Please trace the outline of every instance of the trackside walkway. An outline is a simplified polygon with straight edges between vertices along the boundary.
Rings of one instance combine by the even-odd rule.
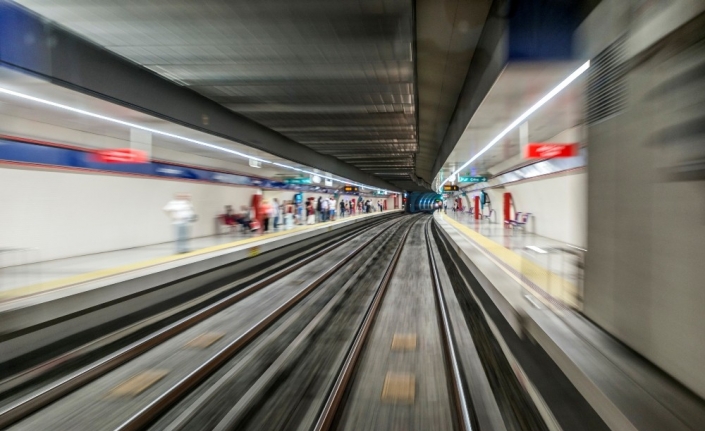
[[[377,212],[347,217],[331,222],[317,223],[313,225],[300,225],[288,230],[244,236],[240,235],[226,234],[190,239],[189,244],[193,251],[182,254],[174,254],[175,247],[173,242],[113,251],[10,267],[0,268],[0,302],[61,288],[176,261],[213,252],[257,243],[264,240],[282,238],[298,233],[327,226],[331,227],[353,219],[358,219],[381,214]]]
[[[531,290],[548,300],[553,299],[572,308],[581,309],[581,295],[583,258],[585,250],[519,229],[506,228],[502,223],[491,223],[487,220],[474,220],[470,214],[449,212],[445,214],[437,213],[436,216],[441,218],[469,239],[501,267],[517,278]]]

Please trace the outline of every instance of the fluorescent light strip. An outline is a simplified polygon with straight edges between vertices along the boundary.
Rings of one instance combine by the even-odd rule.
[[[150,132],[155,134],[180,140],[229,153],[246,159],[250,159],[292,170],[304,173],[315,175],[313,172],[274,162],[269,161],[258,157],[252,156],[224,147],[213,144],[147,127],[110,117],[83,110],[47,100],[0,87],[0,92],[12,96],[66,110],[72,112],[94,118]],[[342,183],[348,183],[388,193],[392,193],[390,191],[332,178],[333,177],[321,176],[324,178]]]
[[[249,155],[224,147],[181,136],[136,124],[113,118],[76,108],[17,92],[0,87],[0,92],[17,97],[36,102],[51,106],[87,116],[118,124],[125,126],[139,129],[163,136],[169,137],[207,147],[219,150],[233,154],[243,158],[251,159],[266,163],[271,163],[270,161]]]
[[[590,61],[588,60],[552,90],[532,106],[525,112],[508,126],[482,149],[459,168],[446,178],[439,186],[439,191],[448,180],[459,173],[497,143],[513,129],[519,125],[537,110],[555,96],[586,71],[590,66]]]

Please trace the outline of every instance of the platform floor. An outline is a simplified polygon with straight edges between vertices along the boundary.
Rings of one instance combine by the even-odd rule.
[[[524,245],[543,244],[548,248],[561,243],[518,231],[502,232],[502,225],[488,226],[486,221],[476,224],[468,215],[450,214],[435,213],[442,227],[452,236],[451,245],[460,248],[473,262],[488,283],[477,287],[485,291],[488,299],[506,319],[521,310],[522,316],[520,326],[511,325],[514,331],[527,331],[529,338],[548,354],[565,375],[581,394],[592,394],[586,399],[599,416],[575,414],[574,406],[579,394],[564,392],[552,382],[549,372],[536,363],[532,364],[522,343],[511,342],[513,335],[506,336],[505,340],[517,347],[515,352],[525,352],[515,356],[522,365],[529,381],[537,388],[563,429],[607,429],[607,422],[612,429],[667,430],[691,430],[702,429],[705,422],[705,405],[701,399],[618,340],[577,313],[566,308],[547,307],[532,305],[522,299],[530,299],[522,291],[516,269],[523,265],[541,267],[519,253]],[[565,294],[561,299],[568,303],[571,297]],[[532,298],[541,299],[542,295],[532,295]],[[557,274],[549,273],[555,279],[559,278]],[[510,307],[513,312],[504,312]]]
[[[450,224],[480,246],[507,269],[527,283],[542,290],[563,303],[574,308],[581,308],[581,292],[583,280],[584,249],[535,234],[528,229],[507,228],[501,223],[493,223],[488,220],[475,220],[471,214],[448,211],[448,214],[436,213],[436,217],[442,217]]]
[[[245,244],[320,227],[322,223],[311,225],[296,225],[292,229],[263,233],[227,233],[206,237],[194,238],[189,241],[190,253],[182,254],[175,254],[175,243],[171,242],[119,250],[10,267],[0,268],[0,302],[15,298],[109,276],[212,251],[218,249],[241,246]],[[379,213],[371,213],[342,218],[333,222],[324,222],[331,225],[354,218],[358,218]]]

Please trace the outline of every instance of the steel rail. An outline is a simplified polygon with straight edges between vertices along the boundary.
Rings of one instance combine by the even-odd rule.
[[[285,368],[289,368],[293,359],[301,352],[300,348],[315,330],[319,329],[320,324],[343,299],[352,287],[348,285],[348,288],[341,288],[317,315],[306,326],[277,358],[262,374],[257,380],[220,421],[213,429],[213,431],[223,431],[241,428],[244,419],[248,414],[261,401],[260,394],[265,393]],[[372,299],[374,299],[381,286],[381,282],[376,285]],[[374,254],[367,262],[373,262],[378,258]],[[387,239],[385,245],[389,243],[392,239]],[[392,259],[396,253],[392,252]]]
[[[23,419],[51,403],[86,385],[119,366],[139,356],[189,328],[290,274],[300,268],[316,260],[340,246],[337,241],[329,246],[305,258],[300,261],[269,276],[173,323],[69,375],[3,408],[0,412],[0,428],[4,428]],[[349,260],[377,237],[373,237],[348,255],[343,261]],[[328,270],[324,275],[330,275]]]
[[[222,294],[238,286],[243,285],[250,280],[259,278],[263,273],[270,272],[270,267],[256,272],[236,281],[227,284],[188,301],[104,335],[41,363],[0,381],[0,394],[13,390],[31,381],[35,381],[53,372],[66,363],[82,358],[99,349],[121,340],[145,328],[158,323],[174,315],[200,305],[214,297]],[[376,219],[343,235],[346,239],[386,222],[393,220],[398,217],[386,217],[381,220]],[[305,251],[288,258],[277,266],[283,269],[297,261],[310,252]],[[340,238],[325,240],[314,248],[324,247],[328,243],[340,243]]]
[[[463,385],[463,380],[457,353],[457,348],[452,333],[451,323],[449,318],[447,305],[441,285],[434,253],[429,235],[432,219],[429,219],[424,230],[431,271],[433,288],[435,295],[437,309],[443,343],[443,350],[445,359],[450,372],[449,379],[451,384],[458,424],[461,431],[473,431],[473,422],[469,407],[468,398]]]
[[[364,320],[357,333],[325,404],[314,428],[315,431],[326,431],[330,430],[336,419],[340,406],[357,364],[376,316],[380,308],[385,293],[395,271],[402,251],[410,231],[416,223],[412,223],[405,232],[378,288],[374,298],[367,311]]]
[[[292,308],[317,287],[329,278],[377,239],[379,235],[369,239],[349,253],[336,264],[308,284],[293,297],[253,325],[236,339],[231,342],[190,373],[116,428],[115,431],[132,431],[142,429],[154,421],[165,412],[172,407],[183,397],[199,386],[203,381],[223,366],[254,339],[267,329],[271,324]],[[397,224],[393,224],[384,229],[388,230]]]

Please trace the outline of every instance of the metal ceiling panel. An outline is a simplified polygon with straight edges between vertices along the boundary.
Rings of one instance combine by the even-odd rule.
[[[419,150],[416,160],[416,174],[428,182],[432,181],[435,174],[432,169],[458,101],[458,97],[465,82],[469,67],[475,53],[475,49],[482,33],[492,2],[491,0],[468,1],[464,0],[417,0],[417,29],[419,116]]]
[[[19,0],[21,4],[86,38],[180,85],[185,86],[292,139],[317,151],[344,159],[340,154],[374,153],[383,164],[371,168],[367,161],[348,157],[347,162],[386,180],[397,181],[401,173],[413,183],[418,142],[416,115],[414,0],[311,0],[304,2],[284,0],[237,1],[217,0],[145,0],[138,2],[116,2],[112,0]]]
[[[351,157],[365,152],[392,168],[374,174],[402,188],[398,172],[404,172],[409,184],[429,183],[464,83],[491,5],[492,0],[312,0],[302,1],[280,0],[239,1],[235,0],[143,0],[139,2],[117,2],[113,0],[18,0],[17,2],[77,34],[177,84],[183,86],[323,154],[334,156],[368,172],[368,157]]]

